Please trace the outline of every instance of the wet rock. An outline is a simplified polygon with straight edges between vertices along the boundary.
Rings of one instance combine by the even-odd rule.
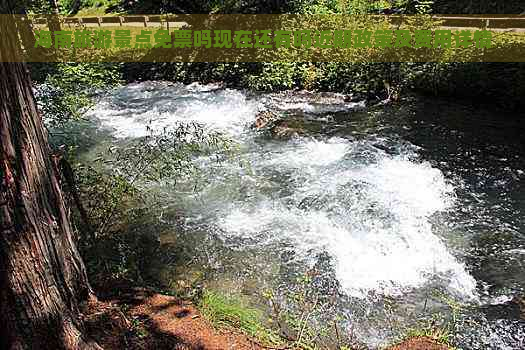
[[[279,138],[288,138],[300,135],[305,133],[304,129],[300,127],[297,123],[283,119],[283,117],[273,112],[269,111],[264,111],[257,114],[253,127],[258,130],[265,131],[269,132],[271,136]]]
[[[513,298],[505,302],[497,304],[482,306],[482,310],[488,319],[503,319],[514,320],[525,319],[525,301],[523,297],[516,296]]]
[[[254,128],[259,130],[268,129],[274,126],[275,124],[280,118],[277,114],[270,111],[264,111],[257,114],[256,117],[255,121],[253,125]]]
[[[279,98],[283,99],[289,99],[298,102],[309,102],[327,104],[338,104],[346,102],[355,101],[357,96],[331,92],[319,92],[304,90],[299,90],[297,91],[287,91],[276,94]]]
[[[513,300],[515,304],[519,307],[520,313],[520,318],[523,320],[525,320],[525,297],[523,296],[519,296],[521,297],[515,297]]]
[[[302,134],[304,134],[304,130],[300,128],[298,128],[291,126],[286,122],[282,122],[277,125],[273,127],[271,131],[273,136],[280,138],[289,138],[298,136]]]

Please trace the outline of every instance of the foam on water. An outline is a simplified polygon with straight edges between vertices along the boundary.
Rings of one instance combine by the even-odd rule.
[[[475,297],[475,281],[448,250],[443,241],[433,234],[429,216],[437,211],[446,209],[453,201],[453,188],[445,180],[441,172],[428,164],[411,161],[404,156],[389,156],[383,153],[377,153],[368,165],[355,158],[363,150],[342,139],[334,138],[325,141],[305,140],[288,144],[288,148],[267,155],[262,168],[290,169],[294,171],[293,194],[280,200],[267,198],[257,202],[232,203],[219,221],[220,226],[227,235],[253,239],[266,243],[277,240],[291,242],[297,249],[298,257],[305,258],[314,251],[327,251],[334,260],[337,277],[346,291],[353,296],[364,297],[371,291],[389,295],[399,295],[406,289],[421,287],[432,277],[439,276],[456,293],[468,298]],[[304,207],[305,198],[312,199],[313,205]]]
[[[410,152],[401,147],[397,155],[387,154],[367,140],[353,141],[341,138],[314,139],[310,138],[299,138],[285,142],[257,145],[247,142],[243,157],[248,159],[253,170],[253,176],[240,171],[237,164],[224,164],[230,173],[238,171],[238,181],[255,192],[254,182],[274,178],[284,182],[276,188],[286,187],[288,191],[261,192],[249,198],[231,200],[226,196],[216,196],[212,199],[200,198],[203,204],[223,199],[223,202],[206,211],[215,215],[213,221],[225,239],[246,239],[251,244],[264,246],[271,242],[286,242],[295,247],[298,259],[309,260],[317,252],[326,252],[332,257],[338,280],[348,294],[364,298],[370,291],[390,295],[397,295],[408,289],[421,287],[431,279],[438,278],[455,293],[471,299],[475,293],[475,281],[449,251],[443,241],[433,233],[430,216],[439,211],[447,209],[454,201],[453,187],[445,181],[442,173],[427,163],[416,161]],[[219,91],[193,84],[189,87],[173,84],[142,83],[125,86],[101,101],[91,113],[118,137],[138,137],[146,134],[146,127],[161,128],[183,121],[195,121],[228,133],[243,143],[248,132],[247,124],[252,122],[260,106],[256,99],[248,99],[242,92],[225,89]],[[293,101],[286,107],[313,109],[302,101],[294,106]],[[210,186],[230,180],[229,175],[212,180]],[[202,192],[203,197],[211,189],[205,188]]]
[[[313,139],[302,140],[297,144],[292,144],[290,149],[286,149],[280,154],[273,153],[266,163],[276,166],[292,167],[301,171],[305,171],[304,167],[321,166],[326,166],[341,159],[347,153],[350,146],[346,141],[340,138],[333,138],[327,141],[320,141]]]
[[[226,89],[215,90],[213,86],[205,86],[197,84],[188,85],[153,82],[146,82],[127,85],[118,89],[113,93],[102,99],[89,114],[99,120],[104,128],[111,130],[115,136],[120,138],[131,137],[140,137],[148,134],[147,127],[157,130],[182,122],[194,122],[235,135],[244,131],[246,123],[253,120],[256,104],[250,103],[242,93],[234,90]]]

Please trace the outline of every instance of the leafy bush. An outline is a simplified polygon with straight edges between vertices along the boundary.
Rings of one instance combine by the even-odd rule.
[[[201,125],[188,123],[176,126],[172,129],[153,132],[142,138],[112,147],[102,153],[92,162],[75,164],[76,179],[77,187],[70,192],[72,207],[76,207],[74,221],[80,232],[80,247],[89,272],[97,280],[110,278],[127,278],[137,281],[142,281],[142,276],[148,259],[154,259],[154,252],[158,247],[157,238],[151,228],[156,226],[157,209],[164,205],[151,187],[144,185],[159,184],[168,186],[185,177],[190,177],[198,170],[193,161],[196,156],[213,153],[233,151],[231,142],[217,133],[205,131]],[[80,201],[75,203],[73,190],[79,191]]]
[[[35,95],[39,109],[42,111],[44,119],[49,126],[57,126],[71,119],[79,119],[83,114],[92,104],[91,95],[98,90],[110,88],[120,83],[121,77],[118,64],[94,63],[59,63],[55,64],[34,65],[32,71],[33,79],[36,83]]]
[[[246,77],[246,84],[248,88],[260,91],[266,91],[290,89],[297,86],[300,79],[304,74],[305,64],[294,62],[277,62],[275,63],[262,63],[260,73],[250,74]]]

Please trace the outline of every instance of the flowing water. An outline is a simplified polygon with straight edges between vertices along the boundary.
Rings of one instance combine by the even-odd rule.
[[[406,106],[365,110],[363,104],[347,102],[343,95],[295,92],[253,95],[239,91],[195,84],[187,86],[161,82],[145,82],[125,86],[102,98],[90,114],[102,130],[108,130],[116,141],[146,135],[149,127],[158,130],[184,122],[196,121],[209,129],[222,132],[238,144],[238,152],[220,162],[204,155],[196,159],[199,169],[198,184],[180,182],[176,187],[164,188],[166,199],[158,219],[174,229],[162,233],[161,240],[177,242],[178,255],[187,257],[184,266],[171,266],[181,279],[191,275],[205,276],[204,282],[208,287],[249,296],[254,303],[263,304],[262,291],[273,288],[281,297],[302,287],[297,278],[307,274],[313,281],[308,287],[330,302],[330,310],[319,314],[319,324],[328,313],[338,314],[346,336],[372,347],[385,344],[422,320],[437,314],[453,319],[456,333],[454,343],[466,349],[524,349],[525,325],[511,299],[522,294],[525,287],[525,222],[523,215],[525,192],[521,185],[525,177],[523,127],[504,116],[425,99],[414,101]],[[301,136],[282,138],[271,137],[250,127],[257,113],[267,110],[285,114],[290,123],[305,129]]]

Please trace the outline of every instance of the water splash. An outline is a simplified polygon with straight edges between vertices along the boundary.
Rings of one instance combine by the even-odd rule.
[[[227,89],[217,89],[196,84],[188,85],[153,82],[145,82],[126,85],[102,99],[88,115],[98,119],[103,127],[112,131],[113,135],[120,138],[144,136],[148,134],[148,127],[157,130],[172,126],[176,123],[187,122],[194,122],[234,135],[241,133],[245,130],[245,123],[252,121],[257,105],[247,100],[246,96],[238,91]]]
[[[421,287],[433,276],[440,276],[453,291],[468,298],[475,298],[475,281],[466,271],[464,265],[456,261],[442,240],[434,234],[428,217],[435,212],[445,209],[453,203],[453,187],[445,181],[441,172],[428,164],[411,161],[405,156],[389,156],[379,151],[364,164],[360,158],[362,149],[343,139],[333,138],[325,141],[300,140],[282,147],[279,151],[267,153],[259,167],[261,178],[270,172],[291,170],[293,175],[288,186],[292,187],[291,194],[277,199],[271,196],[259,197],[254,201],[242,201],[231,203],[219,219],[221,229],[229,236],[236,235],[242,238],[255,238],[266,244],[276,240],[292,242],[301,256],[312,255],[312,251],[326,251],[334,258],[337,277],[346,291],[352,296],[365,297],[371,291],[388,295],[400,295],[405,289]]]

